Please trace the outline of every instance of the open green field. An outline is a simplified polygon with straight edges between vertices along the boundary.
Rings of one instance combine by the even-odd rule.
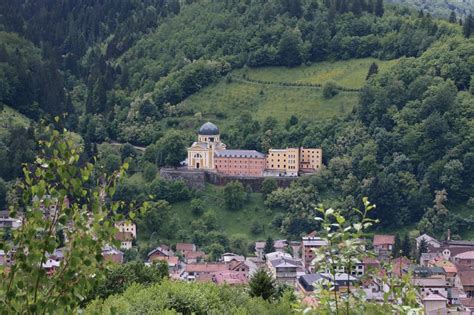
[[[13,109],[3,104],[3,110],[0,110],[0,138],[3,138],[8,130],[15,126],[20,126],[24,127],[28,126],[30,122],[27,117],[19,113]]]
[[[379,73],[382,73],[390,68],[398,62],[398,59],[386,61],[379,60],[374,58],[364,58],[362,59],[356,59],[333,62],[323,62],[311,64],[310,66],[303,65],[298,67],[290,68],[280,67],[248,68],[236,70],[234,73],[241,76],[245,74],[249,79],[276,82],[306,83],[319,84],[323,84],[328,81],[332,80],[336,82],[340,85],[347,88],[360,88],[364,86],[369,67],[374,62],[379,66]]]
[[[322,120],[342,115],[351,111],[358,101],[358,93],[343,91],[331,99],[325,99],[322,94],[322,89],[318,87],[304,86],[285,86],[280,83],[296,84],[300,83],[323,84],[331,79],[343,87],[355,89],[361,88],[365,84],[365,80],[370,64],[375,61],[379,66],[379,72],[385,71],[395,64],[398,60],[382,61],[370,58],[333,62],[324,62],[292,68],[280,67],[248,68],[236,70],[231,73],[231,81],[224,78],[217,83],[203,89],[177,105],[180,110],[197,114],[204,120],[212,121],[225,130],[226,126],[232,123],[231,120],[246,111],[251,113],[257,120],[263,120],[270,115],[283,123],[292,115],[308,118],[314,120]],[[180,118],[181,127],[186,129],[188,125],[195,127],[192,122],[197,118],[190,114]],[[277,84],[265,84],[251,81],[254,80],[274,82]],[[167,119],[162,122],[166,123]]]
[[[234,211],[226,209],[222,197],[222,191],[223,187],[217,186],[209,185],[201,193],[201,199],[205,200],[206,209],[211,209],[215,211],[220,229],[230,238],[238,235],[247,238],[249,242],[259,240],[265,240],[269,235],[276,239],[281,237],[279,231],[270,225],[275,215],[277,210],[269,210],[264,206],[262,194],[258,193],[250,193],[250,199],[245,205],[243,209]],[[190,202],[181,202],[172,204],[172,209],[179,218],[184,228],[191,234],[191,222],[200,218],[191,212]],[[253,221],[257,221],[263,225],[263,232],[259,234],[252,234],[250,230]]]

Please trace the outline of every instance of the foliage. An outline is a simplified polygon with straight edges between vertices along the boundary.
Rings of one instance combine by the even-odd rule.
[[[275,252],[274,239],[273,241],[272,237],[268,237],[265,243],[264,250],[263,248],[263,253],[266,254],[273,252]]]
[[[245,291],[238,287],[222,286],[216,286],[215,284],[197,283],[189,283],[178,281],[163,281],[162,283],[149,287],[145,287],[136,285],[129,288],[124,294],[112,296],[105,300],[97,300],[91,303],[85,310],[85,314],[110,314],[118,312],[120,314],[153,314],[165,312],[172,314],[180,313],[181,314],[202,314],[211,313],[220,314],[224,313],[235,314],[245,314],[249,313],[268,314],[293,314],[289,301],[284,299],[271,303],[260,298],[251,298]]]
[[[264,179],[262,183],[261,192],[265,198],[271,193],[278,188],[278,184],[276,180],[274,178],[268,177]]]
[[[168,267],[166,262],[160,261],[156,264],[149,266],[147,266],[142,262],[135,261],[124,264],[111,266],[111,268],[107,269],[101,280],[100,279],[93,291],[88,295],[91,297],[105,299],[111,295],[123,293],[126,290],[133,284],[150,285],[158,283],[168,277]]]
[[[171,130],[158,140],[155,144],[148,147],[145,153],[145,158],[150,162],[154,163],[158,166],[178,166],[180,162],[184,161],[186,154],[186,138],[183,133],[175,130]]]
[[[11,243],[2,243],[2,248],[7,254],[14,246],[13,261],[9,272],[2,272],[2,310],[13,313],[25,313],[54,312],[60,306],[64,310],[74,310],[94,283],[93,275],[105,264],[101,255],[102,247],[107,243],[111,244],[115,230],[113,223],[120,204],[107,201],[113,195],[117,181],[124,173],[126,165],[109,177],[95,172],[93,165],[88,163],[80,167],[79,160],[82,149],[65,134],[46,126],[43,132],[44,138],[40,142],[41,150],[34,163],[24,167],[24,179],[17,188],[21,193],[19,203],[10,206],[10,215],[14,217],[20,209],[20,203],[24,210],[25,222],[15,233]],[[64,248],[64,258],[55,272],[48,277],[43,267],[47,260],[47,255],[59,247],[61,239],[56,232],[61,231],[68,238]],[[55,211],[49,211],[50,207],[54,207]]]
[[[329,99],[335,96],[339,93],[337,84],[335,82],[331,81],[327,82],[326,82],[323,87],[323,96],[327,99]]]
[[[347,281],[346,294],[340,295],[335,288],[336,275],[342,272],[350,272],[363,257],[375,256],[374,252],[365,248],[363,239],[367,236],[367,232],[377,221],[368,217],[375,208],[365,197],[363,200],[364,210],[360,210],[356,208],[351,209],[351,217],[343,215],[343,211],[331,208],[325,209],[322,205],[316,209],[321,215],[315,219],[321,222],[321,228],[320,237],[328,244],[315,250],[316,258],[312,261],[318,271],[328,273],[333,282],[325,281],[318,284],[316,292],[319,297],[319,306],[317,310],[317,314],[367,314],[374,307],[374,303],[367,301],[364,292],[356,288],[351,290]],[[407,313],[419,311],[416,288],[410,284],[410,275],[401,278],[395,277],[381,278],[375,273],[371,273],[369,269],[366,276],[373,277],[382,283],[389,286],[390,291],[385,293],[383,304],[377,306],[385,309],[390,307],[394,313]]]
[[[261,268],[254,272],[254,273],[251,277],[249,283],[249,295],[252,297],[260,297],[265,300],[269,300],[273,298],[277,292],[276,286],[274,281],[271,275],[265,270],[265,269]]]
[[[226,184],[223,191],[223,195],[225,203],[228,209],[235,210],[240,210],[247,198],[246,192],[241,182],[237,181],[233,181],[227,184]]]
[[[203,200],[201,199],[192,199],[190,204],[192,211],[192,213],[198,216],[202,215],[204,211],[205,204]]]

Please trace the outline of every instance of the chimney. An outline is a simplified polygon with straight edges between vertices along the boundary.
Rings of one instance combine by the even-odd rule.
[[[450,241],[451,239],[451,231],[449,228],[447,231],[447,241]]]

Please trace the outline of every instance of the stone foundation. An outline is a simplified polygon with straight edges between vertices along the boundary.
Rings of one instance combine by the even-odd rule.
[[[184,180],[189,187],[195,189],[200,190],[204,188],[206,183],[222,186],[233,181],[240,181],[245,187],[249,187],[254,192],[259,192],[263,182],[266,177],[236,176],[226,175],[206,170],[179,168],[163,168],[159,170],[161,178],[168,180]],[[286,188],[290,186],[291,182],[297,179],[297,177],[272,177],[277,181],[278,187]]]

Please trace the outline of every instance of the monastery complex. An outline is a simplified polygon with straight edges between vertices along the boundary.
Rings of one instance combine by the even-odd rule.
[[[322,150],[318,148],[302,148],[270,149],[267,155],[263,153],[253,150],[227,149],[225,144],[220,141],[220,132],[217,126],[211,122],[207,122],[201,126],[198,132],[198,141],[193,143],[188,149],[187,165],[189,169],[202,169],[214,171],[225,175],[261,177],[272,176],[284,176],[295,177],[305,173],[312,173],[320,170],[322,166]]]

